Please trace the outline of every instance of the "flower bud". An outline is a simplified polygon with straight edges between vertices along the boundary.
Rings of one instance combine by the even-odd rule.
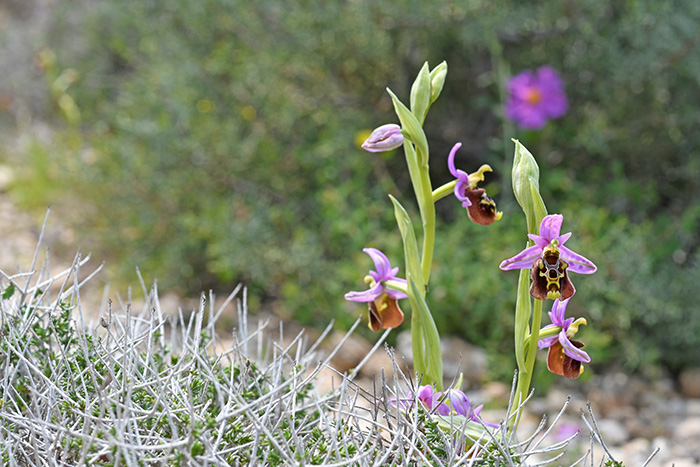
[[[430,88],[431,92],[430,101],[431,104],[438,98],[443,88],[447,72],[447,64],[444,60],[443,62],[433,69],[430,73]]]
[[[402,145],[404,141],[404,137],[398,124],[385,124],[375,129],[362,145],[362,148],[369,152],[379,152],[392,150]]]
[[[518,202],[526,215],[528,227],[528,232],[532,234],[537,234],[539,225],[541,221],[547,214],[546,208],[539,192],[539,168],[532,154],[517,140],[512,139],[516,146],[515,149],[512,173],[512,183],[515,196]]]
[[[411,111],[421,124],[424,120],[431,103],[431,83],[428,63],[426,62],[421,69],[412,86],[410,96]]]

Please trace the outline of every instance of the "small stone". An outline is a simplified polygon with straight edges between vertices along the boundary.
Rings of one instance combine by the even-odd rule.
[[[488,364],[486,352],[482,349],[456,337],[448,336],[441,339],[441,348],[443,355],[443,373],[445,381],[451,381],[463,373],[463,381],[462,390],[480,386],[486,379],[488,375]],[[408,364],[412,363],[412,347],[411,334],[408,330],[397,335],[397,354],[404,356]]]
[[[602,438],[606,444],[613,446],[619,446],[626,442],[629,438],[629,432],[621,422],[613,419],[602,419],[596,421]]]
[[[372,346],[368,341],[356,334],[349,336],[340,349],[335,354],[330,365],[341,373],[343,373],[357,366],[371,350]],[[327,344],[329,351],[336,349],[346,334],[338,331],[332,334],[329,339]],[[378,350],[376,354],[386,354],[382,350]]]
[[[13,170],[9,165],[2,164],[0,167],[0,192],[5,192],[15,179],[15,175]]]
[[[675,429],[674,438],[674,442],[681,444],[685,444],[690,450],[691,446],[696,452],[692,453],[700,455],[700,446],[697,446],[697,441],[700,440],[700,418],[694,417],[696,418],[689,418],[680,423]]]
[[[511,387],[500,382],[494,381],[486,384],[483,388],[484,398],[491,403],[507,403],[510,397]]]
[[[700,399],[689,399],[691,400],[686,400],[685,407],[686,412],[685,413],[689,416],[700,416]]]
[[[624,444],[622,448],[622,456],[621,460],[623,460],[625,465],[633,466],[642,465],[653,451],[650,441],[644,438],[636,438]]]
[[[700,398],[700,368],[690,368],[692,369],[687,369],[681,372],[679,376],[679,380],[680,390],[683,395],[687,397]]]
[[[394,387],[394,370],[395,366],[391,356],[383,349],[379,349],[366,363],[360,370],[360,375],[368,379],[381,380],[382,375],[386,381],[388,386]],[[410,380],[413,374],[409,372],[404,361],[397,355],[394,358],[401,372]],[[403,383],[403,377],[397,374],[397,380]]]
[[[695,459],[688,457],[682,457],[680,458],[675,458],[665,462],[664,467],[700,467],[700,464],[695,461]]]
[[[486,352],[482,349],[467,342],[462,339],[450,336],[441,339],[441,346],[443,354],[443,369],[445,378],[450,379],[453,377],[458,377],[460,373],[464,375],[464,382],[469,384],[463,385],[463,389],[481,385],[487,377],[488,369],[488,364]]]

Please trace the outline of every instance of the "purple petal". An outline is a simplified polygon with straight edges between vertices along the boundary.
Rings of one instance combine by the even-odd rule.
[[[407,298],[408,296],[406,293],[387,287],[383,289],[387,296],[396,300]]]
[[[468,187],[468,175],[461,171],[457,171],[465,175],[467,179],[466,183],[462,178],[459,178],[455,186],[454,191],[455,196],[458,200],[462,202],[462,206],[466,208],[472,205],[471,200],[467,197],[463,195],[465,186],[466,184]]]
[[[573,233],[569,232],[568,233],[561,235],[557,238],[559,245],[563,245],[571,236],[572,234]]]
[[[375,265],[375,269],[378,277],[373,277],[377,283],[381,281],[385,280],[390,277],[391,271],[391,266],[388,259],[381,251],[374,248],[366,248],[362,251],[370,256],[373,261]]]
[[[552,346],[556,342],[557,342],[559,338],[558,335],[541,339],[538,342],[538,348],[541,349],[547,348]]]
[[[509,80],[508,87],[509,96],[505,111],[507,118],[516,122],[522,127],[535,130],[540,129],[546,124],[548,119],[557,118],[564,115],[568,109],[568,102],[564,90],[564,84],[557,72],[553,68],[545,66],[540,68],[536,72],[526,70]]]
[[[545,238],[539,236],[534,234],[528,234],[528,237],[538,246],[542,249],[546,248],[550,243],[550,241]]]
[[[548,240],[548,244],[551,240],[560,236],[560,231],[563,220],[563,215],[559,214],[552,214],[544,217],[541,223],[540,228],[540,236],[545,238]]]
[[[349,301],[362,302],[370,302],[375,300],[382,295],[384,289],[381,284],[382,283],[377,283],[375,286],[367,290],[360,292],[352,291],[345,294],[344,298]]]
[[[432,405],[433,397],[434,390],[432,385],[424,385],[420,386],[417,392],[417,397],[421,402]]]
[[[568,270],[580,274],[592,274],[596,272],[597,268],[594,263],[582,256],[563,246],[559,246],[561,256],[569,265]]]
[[[449,406],[445,403],[444,402],[440,402],[435,412],[440,415],[446,416],[450,414],[451,410]]]
[[[462,144],[463,143],[456,143],[451,150],[448,157],[448,168],[451,174],[456,178],[460,178],[455,167],[454,160],[456,152],[458,151]]]
[[[470,402],[466,395],[461,391],[456,389],[452,389],[448,391],[449,399],[453,409],[457,414],[469,417],[471,408]]]
[[[565,331],[562,331],[559,335],[559,341],[563,348],[566,355],[575,360],[586,363],[589,363],[591,360],[588,354],[584,351],[578,348],[573,344],[571,342],[566,335]]]
[[[569,297],[565,300],[554,300],[552,311],[549,313],[553,324],[564,327],[565,325],[565,316],[566,308],[570,299]]]
[[[542,254],[542,249],[538,245],[534,245],[523,250],[513,257],[505,260],[499,266],[501,270],[523,269],[527,269],[531,268],[534,262]]]
[[[404,141],[404,137],[399,126],[395,124],[385,124],[375,129],[364,143],[362,144],[362,148],[370,152],[379,152],[392,150],[402,145]]]

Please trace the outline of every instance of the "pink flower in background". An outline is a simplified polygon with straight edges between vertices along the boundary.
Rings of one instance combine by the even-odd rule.
[[[568,102],[564,90],[564,84],[556,70],[548,66],[542,66],[536,72],[526,70],[510,79],[508,86],[509,98],[505,108],[506,117],[526,129],[538,130],[545,126],[548,120],[563,116],[568,111]]]

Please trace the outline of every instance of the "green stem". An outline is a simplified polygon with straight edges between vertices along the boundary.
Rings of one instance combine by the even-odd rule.
[[[529,393],[532,376],[536,359],[537,345],[539,338],[543,303],[540,299],[534,301],[530,335],[528,340],[524,341],[527,351],[525,358],[525,368],[518,373],[518,379],[515,397],[516,410],[521,414],[522,410],[518,408]],[[518,425],[514,424],[514,430]]]
[[[447,183],[436,189],[432,193],[432,198],[434,204],[441,199],[448,196],[454,192],[454,187],[458,180],[454,180]]]
[[[561,332],[562,328],[558,326],[553,327],[546,329],[540,329],[537,340],[538,341],[548,337],[552,337],[559,334]],[[531,340],[531,335],[528,334],[525,339],[524,344],[525,348],[529,348],[530,338]]]
[[[420,166],[420,173],[421,193],[424,198],[422,202],[424,209],[422,213],[423,233],[423,245],[421,263],[424,285],[428,286],[431,271],[435,237],[435,222],[436,218],[435,207],[432,194],[432,188],[429,173],[429,168],[427,162],[428,158],[426,154],[423,159],[426,163]]]

